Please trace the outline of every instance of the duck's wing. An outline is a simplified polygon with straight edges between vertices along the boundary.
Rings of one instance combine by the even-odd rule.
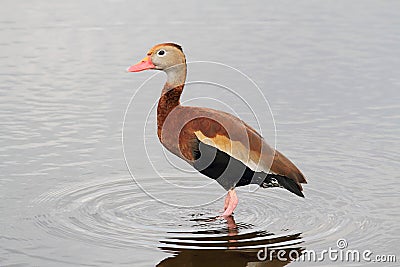
[[[250,169],[255,172],[273,173],[279,175],[289,178],[297,183],[301,189],[300,183],[306,183],[305,177],[295,165],[279,151],[275,150],[268,145],[260,134],[254,129],[238,118],[228,113],[223,112],[211,109],[202,109],[195,112],[199,115],[189,123],[190,131],[192,131],[200,142],[213,147],[225,153],[231,157],[241,162]]]

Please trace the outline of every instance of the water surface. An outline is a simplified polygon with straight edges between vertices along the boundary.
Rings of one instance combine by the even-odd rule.
[[[0,266],[173,266],[222,266],[285,266],[289,261],[258,261],[256,252],[265,246],[299,252],[306,249],[320,251],[336,246],[337,239],[345,238],[350,249],[371,250],[375,254],[400,254],[398,243],[400,227],[399,219],[400,83],[400,30],[399,1],[300,1],[296,2],[276,1],[204,5],[194,2],[132,1],[4,1],[0,14]],[[127,74],[124,69],[142,58],[153,44],[172,41],[182,44],[189,61],[204,60],[220,62],[241,70],[254,80],[268,100],[276,123],[276,141],[269,119],[260,125],[261,130],[276,147],[295,162],[308,178],[309,184],[305,186],[305,200],[282,190],[238,190],[240,203],[234,217],[224,220],[218,218],[222,204],[223,189],[200,174],[178,170],[169,165],[156,138],[154,117],[151,113],[147,125],[141,118],[149,113],[162,88],[163,75],[157,76],[143,95],[142,100],[129,108],[127,126],[129,140],[146,138],[146,144],[164,179],[154,174],[153,170],[140,163],[148,158],[128,144],[124,147],[129,160],[137,165],[142,188],[135,183],[126,166],[121,138],[125,111],[134,92],[153,73]],[[190,101],[195,97],[212,97],[230,105],[238,116],[258,128],[256,119],[241,103],[225,91],[192,85],[184,92],[183,101]],[[233,82],[236,90],[251,103],[254,110],[264,110],[266,104],[243,82],[235,80],[237,76],[227,74],[218,77]],[[328,262],[292,262],[293,266],[316,266],[336,263]],[[167,205],[149,196],[143,187],[151,190],[152,195],[173,205]],[[201,98],[202,105],[219,106],[217,102]],[[165,181],[180,187],[166,191]],[[189,69],[193,78],[199,73],[195,68]],[[365,266],[365,262],[351,263],[352,266]]]

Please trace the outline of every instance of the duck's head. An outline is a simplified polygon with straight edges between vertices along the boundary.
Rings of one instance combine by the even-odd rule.
[[[159,44],[150,49],[146,57],[141,60],[140,62],[128,68],[127,72],[137,72],[150,69],[160,70],[167,71],[173,67],[181,65],[181,66],[185,65],[186,61],[185,56],[181,47],[182,46],[172,43],[162,43],[164,44]]]

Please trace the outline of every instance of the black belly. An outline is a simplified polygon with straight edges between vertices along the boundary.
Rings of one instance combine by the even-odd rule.
[[[235,187],[244,186],[250,184],[261,184],[267,176],[267,174],[263,172],[256,172],[247,167],[245,164],[212,146],[205,144],[198,140],[198,146],[194,153],[195,162],[193,166],[201,173],[215,180],[223,187],[227,190],[231,189]]]

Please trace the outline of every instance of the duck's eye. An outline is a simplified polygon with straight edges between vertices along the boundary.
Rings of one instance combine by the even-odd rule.
[[[159,50],[157,53],[157,55],[162,57],[163,56],[166,54],[166,51],[162,49],[163,50]]]

